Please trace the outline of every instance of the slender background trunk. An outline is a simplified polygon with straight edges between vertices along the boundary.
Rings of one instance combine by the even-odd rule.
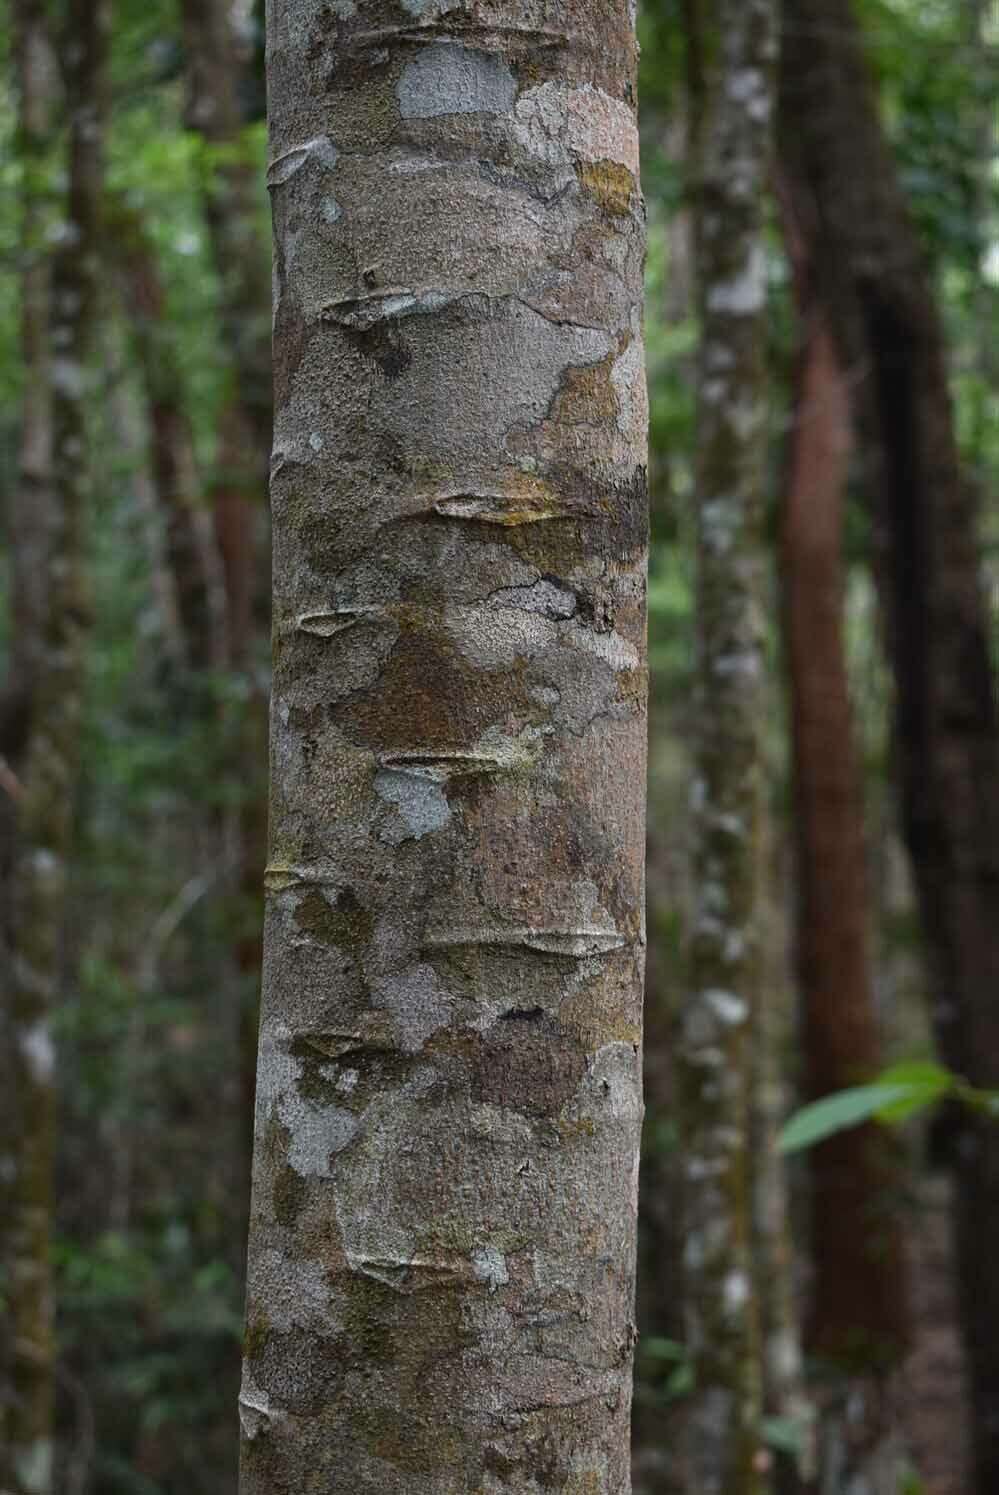
[[[119,199],[108,210],[124,303],[129,316],[146,407],[150,473],[164,532],[166,561],[182,637],[183,662],[191,672],[224,665],[219,612],[213,598],[213,568],[209,537],[201,520],[207,517],[207,506],[199,506],[199,486],[190,423],[185,406],[183,383],[166,320],[166,301],[153,246],[146,234],[139,214]]]
[[[13,1343],[13,1398],[8,1431],[14,1491],[47,1495],[52,1481],[55,1348],[50,1254],[52,1225],[56,1087],[51,1018],[64,983],[63,945],[66,928],[68,860],[72,845],[82,709],[82,682],[88,609],[84,579],[84,511],[87,483],[85,400],[99,283],[99,220],[102,179],[102,89],[109,19],[108,5],[90,0],[71,0],[61,45],[68,123],[68,197],[52,284],[50,358],[52,495],[46,518],[44,587],[32,685],[12,884],[12,1024],[17,1125],[11,1218],[12,1260],[10,1288]]]
[[[807,1094],[812,1100],[872,1079],[882,1065],[870,961],[866,853],[845,654],[843,538],[845,495],[852,443],[850,402],[836,347],[821,305],[813,303],[801,238],[788,223],[800,322],[800,346],[781,524],[783,619],[791,702],[790,725],[796,831],[797,963],[800,980]],[[884,1378],[897,1366],[907,1341],[907,1307],[899,1212],[902,1184],[898,1158],[883,1130],[871,1124],[829,1138],[810,1153],[810,1253],[812,1272],[806,1344],[819,1372],[829,1467],[862,1466],[886,1437]],[[850,1418],[837,1414],[848,1402]]]
[[[224,1008],[238,1057],[233,1073],[237,1088],[231,1107],[239,1135],[236,1236],[243,1238],[248,1204],[262,926],[261,884],[266,855],[267,693],[261,670],[261,650],[269,629],[267,586],[269,527],[266,499],[272,428],[270,266],[261,229],[258,169],[246,139],[244,102],[254,83],[250,56],[234,30],[234,9],[228,0],[182,0],[180,8],[187,63],[187,120],[202,136],[207,149],[204,210],[219,287],[219,318],[229,386],[220,414],[210,500],[224,587],[226,660],[241,699],[241,718],[236,751],[246,768],[242,801],[222,826],[226,860],[233,866],[232,889],[233,959]]]
[[[776,21],[770,0],[695,0],[687,7],[693,141],[693,182],[701,328],[695,480],[698,530],[697,627],[698,712],[694,791],[694,912],[690,980],[678,1047],[678,1119],[685,1177],[685,1306],[695,1385],[689,1402],[689,1495],[743,1495],[763,1489],[770,1457],[761,1444],[761,1330],[754,1272],[752,1143],[753,1029],[760,1017],[764,907],[759,874],[765,777],[764,516],[767,441],[766,282],[763,212],[770,161]]]
[[[6,537],[10,560],[10,648],[8,673],[0,703],[0,976],[4,1013],[0,1051],[0,1122],[3,1138],[0,1180],[0,1394],[0,1487],[13,1487],[17,1471],[12,1467],[13,1439],[21,1414],[14,1411],[21,1399],[14,1383],[15,1349],[18,1333],[12,1302],[19,1259],[24,1250],[18,1182],[22,1171],[22,1122],[18,1114],[19,1078],[24,1062],[15,1020],[13,885],[17,856],[19,810],[23,801],[23,761],[30,733],[32,686],[43,655],[43,604],[47,557],[47,525],[51,515],[52,421],[48,342],[52,258],[44,246],[45,196],[42,186],[51,136],[56,81],[55,64],[41,16],[31,0],[21,0],[10,9],[18,101],[18,149],[24,166],[19,247],[22,259],[19,343],[23,384],[17,478],[6,508]]]

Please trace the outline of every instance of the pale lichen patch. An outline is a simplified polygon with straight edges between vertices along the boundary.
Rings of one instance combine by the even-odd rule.
[[[625,166],[637,180],[638,172],[638,135],[632,108],[590,84],[575,87],[562,82],[548,81],[521,94],[514,109],[514,134],[522,148],[549,164],[572,164],[576,161],[595,163],[612,162]]]
[[[418,963],[401,973],[381,977],[373,983],[372,998],[376,1005],[385,1009],[391,1014],[400,1047],[407,1053],[418,1053],[431,1035],[446,1026],[451,1016],[454,1004],[453,999],[441,988],[435,970],[427,964]]]
[[[402,0],[403,8],[411,15],[424,21],[429,22],[438,18],[450,8],[451,0]]]
[[[258,1052],[257,1105],[257,1127],[259,1132],[272,1116],[288,1131],[288,1164],[302,1176],[330,1177],[332,1156],[347,1146],[357,1132],[359,1121],[351,1112],[304,1097],[298,1089],[303,1064],[291,1052],[292,1034],[284,1024],[269,1023],[262,1027]]]
[[[440,41],[426,47],[404,70],[396,87],[402,118],[424,118],[443,115],[478,113],[505,113],[512,107],[516,94],[516,85],[512,72],[505,62],[494,54],[465,47],[460,42]]]
[[[761,311],[766,302],[766,277],[767,267],[765,251],[755,244],[750,251],[744,268],[726,280],[715,280],[707,292],[707,305],[710,312],[738,315],[754,315]]]
[[[636,439],[638,433],[646,429],[648,418],[648,402],[646,389],[644,347],[641,337],[632,337],[624,351],[613,362],[610,373],[610,382],[616,394],[618,403],[617,425],[621,434],[632,440]]]
[[[272,1407],[267,1393],[256,1383],[247,1365],[244,1360],[242,1382],[238,1400],[238,1413],[243,1435],[251,1441],[267,1431],[272,1421],[284,1415]]]
[[[494,1247],[484,1246],[475,1249],[472,1254],[472,1266],[477,1280],[488,1284],[490,1293],[495,1293],[498,1288],[509,1283],[509,1273],[504,1255]]]
[[[707,1009],[716,1016],[719,1022],[729,1026],[734,1026],[746,1021],[749,1015],[749,1007],[747,1001],[736,993],[716,988],[708,988],[701,993],[701,1000]]]
[[[35,1082],[43,1084],[50,1081],[54,1073],[56,1055],[48,1021],[40,1020],[24,1030],[19,1036],[19,1044],[22,1055]]]
[[[608,160],[618,162],[628,168],[637,179],[639,168],[639,141],[633,108],[621,101],[612,98],[599,88],[587,84],[570,92],[567,101],[568,125],[568,142],[574,153],[584,160],[594,162]]]
[[[731,1315],[741,1312],[749,1300],[750,1294],[750,1283],[747,1274],[740,1270],[734,1270],[725,1275],[722,1287],[722,1294],[724,1310]]]
[[[20,1489],[28,1495],[43,1495],[51,1489],[54,1450],[52,1439],[40,1436],[26,1446],[12,1449],[12,1461]]]
[[[291,1167],[303,1177],[330,1177],[332,1172],[331,1158],[351,1142],[358,1130],[359,1120],[352,1112],[330,1105],[322,1105],[304,1100],[300,1095],[286,1095],[279,1104],[278,1115],[289,1131],[288,1160]]]
[[[727,85],[730,96],[734,102],[742,107],[749,119],[758,124],[763,124],[768,120],[771,112],[771,98],[767,75],[760,68],[749,67],[733,71],[728,78]]]
[[[700,517],[700,528],[702,541],[707,548],[716,555],[724,554],[730,550],[743,525],[743,510],[738,496],[733,494],[722,494],[706,500],[701,506]]]
[[[401,767],[381,768],[374,778],[375,794],[398,811],[398,815],[384,827],[381,833],[382,839],[393,845],[409,839],[419,839],[445,827],[451,819],[451,810],[440,784],[424,773],[411,771]]]

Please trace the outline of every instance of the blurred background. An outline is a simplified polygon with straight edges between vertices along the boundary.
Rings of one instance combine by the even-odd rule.
[[[55,1490],[72,1495],[197,1495],[233,1491],[266,792],[270,276],[262,12],[255,0],[116,0],[106,60],[93,49],[93,3],[4,0],[0,20],[0,881],[4,965],[0,1169],[6,1221],[0,1380],[8,1410],[19,1400],[15,1339],[31,1341],[35,1379],[55,1381]],[[999,543],[999,10],[987,0],[791,3],[773,188],[767,211],[769,473],[761,538],[767,648],[766,815],[756,932],[764,975],[751,1066],[755,1207],[764,1260],[766,1441],[784,1490],[826,1468],[823,1492],[987,1493],[988,1419],[999,1417],[999,1262],[986,1274],[970,1236],[999,1245],[999,1169],[992,1166],[990,1087],[999,1086],[999,860],[995,734]],[[698,103],[693,0],[648,0],[640,13],[643,174],[649,233],[646,322],[651,423],[649,958],[635,1445],[635,1495],[689,1490],[677,1452],[693,1383],[682,1274],[685,1118],[672,1073],[694,904],[689,800],[695,747],[697,294],[692,174]],[[812,1124],[827,1140],[778,1154],[776,1131],[809,1100],[850,1089],[852,1098]],[[56,1306],[55,1342],[45,1326],[50,1263]],[[872,84],[850,74],[862,52]],[[926,692],[943,705],[919,719]]]

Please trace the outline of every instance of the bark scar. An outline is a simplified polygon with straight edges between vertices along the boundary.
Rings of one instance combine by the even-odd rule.
[[[626,940],[618,931],[591,927],[569,928],[542,928],[497,926],[492,928],[453,930],[429,935],[425,941],[426,948],[435,949],[481,946],[525,948],[537,953],[583,959],[591,956],[610,953],[625,946]]]

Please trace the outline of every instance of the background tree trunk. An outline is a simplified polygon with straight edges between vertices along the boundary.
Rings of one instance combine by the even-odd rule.
[[[318,0],[278,0],[269,12],[269,84],[276,261],[275,604],[271,835],[242,1421],[244,1495],[318,1481],[363,1495],[533,1488],[627,1495],[640,1095],[645,739],[646,412],[640,315],[643,224],[638,184],[634,29],[627,5],[548,7],[541,22],[510,3],[426,11],[410,22],[372,0],[344,19]]]
[[[788,1435],[778,1448],[771,1447],[773,1495],[796,1495],[813,1476],[815,1465],[814,1409],[809,1399],[802,1348],[797,1266],[787,1171],[777,1140],[788,1109],[787,1055],[793,1032],[794,991],[788,961],[786,917],[780,904],[783,888],[777,864],[781,863],[774,823],[768,815],[760,837],[758,880],[760,903],[760,997],[753,1032],[750,1117],[753,1170],[753,1266],[759,1316],[763,1415],[773,1427],[775,1419]],[[774,711],[772,686],[767,711]]]
[[[219,608],[213,604],[213,579],[209,538],[200,522],[198,503],[198,482],[191,429],[185,405],[182,381],[166,320],[165,296],[156,261],[155,248],[146,235],[139,213],[118,199],[109,210],[124,302],[129,316],[146,403],[150,471],[164,530],[165,554],[182,635],[184,662],[191,671],[222,667],[224,659],[219,632]]]
[[[975,506],[956,449],[943,340],[922,253],[899,191],[891,156],[882,134],[854,15],[848,0],[789,0],[781,77],[782,155],[822,300],[837,335],[843,364],[864,375],[852,385],[874,515],[877,568],[896,689],[895,733],[905,834],[914,870],[935,989],[934,1016],[941,1053],[950,1066],[976,1085],[995,1085],[994,1056],[999,1049],[999,743],[977,548]],[[999,1131],[964,1109],[953,1121],[952,1155],[956,1172],[958,1255],[974,1407],[977,1489],[984,1495],[999,1486],[999,1273]]]
[[[249,669],[255,595],[265,547],[256,543],[265,530],[265,498],[272,420],[269,263],[260,237],[257,169],[243,139],[244,119],[239,90],[246,68],[233,26],[233,7],[225,0],[182,0],[181,12],[188,67],[188,123],[202,135],[208,149],[205,200],[205,215],[219,282],[219,311],[224,353],[230,361],[231,390],[222,412],[212,496],[217,538],[225,575],[228,647],[232,666],[243,671]]]
[[[764,1487],[768,1455],[761,1445],[761,1334],[753,1270],[752,1155],[753,1024],[759,1021],[761,954],[760,836],[764,802],[764,732],[766,705],[763,610],[763,527],[767,445],[766,276],[762,210],[770,164],[776,20],[770,0],[694,0],[687,6],[701,343],[699,356],[696,485],[698,525],[698,708],[694,794],[694,917],[689,991],[682,1016],[678,1056],[678,1118],[686,1179],[685,1309],[696,1384],[691,1398],[688,1488],[692,1495],[744,1495]]]
[[[243,96],[248,87],[249,58],[234,29],[234,7],[226,0],[181,0],[180,6],[187,60],[188,123],[201,134],[208,148],[205,212],[220,288],[220,316],[223,344],[232,369],[231,430],[234,442],[225,454],[231,468],[220,461],[220,480],[248,490],[251,500],[264,493],[271,440],[272,402],[270,359],[270,285],[268,260],[260,233],[260,185],[255,161],[243,138],[247,119]]]
[[[785,228],[794,266],[801,341],[781,522],[783,616],[791,705],[791,747],[797,845],[797,962],[801,993],[807,1094],[812,1100],[873,1078],[882,1064],[869,955],[867,868],[843,633],[845,597],[842,553],[845,494],[852,443],[848,393],[828,321],[809,293],[809,269],[795,224]],[[806,1347],[822,1366],[821,1398],[837,1449],[837,1463],[863,1464],[886,1436],[883,1378],[897,1365],[909,1338],[904,1266],[898,1215],[901,1186],[898,1157],[882,1129],[870,1124],[827,1139],[810,1154],[810,1253],[812,1273]],[[845,1450],[847,1420],[860,1447]],[[834,1410],[849,1402],[852,1416],[841,1419]]]
[[[41,14],[31,0],[17,0],[10,12],[18,110],[18,152],[23,164],[19,245],[22,258],[19,346],[23,382],[17,476],[6,511],[6,536],[10,558],[10,648],[8,672],[0,702],[0,975],[4,1014],[0,1047],[0,1126],[4,1140],[0,1178],[0,1400],[0,1488],[14,1488],[13,1440],[20,1413],[15,1419],[14,1353],[17,1330],[12,1303],[18,1259],[24,1250],[17,1185],[21,1170],[21,1122],[18,1115],[19,1073],[25,1061],[18,1044],[21,1034],[14,1018],[14,927],[12,894],[17,852],[18,811],[23,797],[23,760],[30,729],[32,685],[42,658],[44,579],[47,571],[46,530],[51,511],[52,422],[48,340],[52,258],[44,247],[44,168],[49,147],[56,80],[55,64]]]
[[[267,701],[259,650],[269,628],[266,591],[269,530],[266,496],[272,430],[270,268],[261,231],[258,170],[246,140],[244,97],[252,80],[246,48],[240,46],[229,0],[181,0],[180,10],[187,58],[188,123],[201,133],[208,150],[204,209],[219,286],[219,318],[231,386],[221,412],[210,501],[224,582],[226,659],[245,701],[238,752],[248,770],[239,811],[227,817],[224,832],[227,858],[236,870],[233,878],[235,931],[231,1009],[239,1060],[237,1110],[241,1114],[238,1235],[243,1237],[248,1196],[261,959],[261,879],[266,856],[267,824],[265,769],[267,753]]]
[[[40,634],[35,651],[12,883],[11,1021],[17,1122],[10,1231],[12,1244],[10,1294],[13,1343],[13,1399],[8,1431],[14,1490],[29,1495],[47,1495],[52,1481],[54,1334],[50,1255],[52,1218],[56,1088],[51,1016],[62,986],[68,857],[71,850],[79,756],[87,604],[83,572],[83,523],[87,484],[85,399],[99,282],[99,219],[102,184],[102,87],[109,17],[107,4],[70,0],[61,48],[69,129],[68,196],[52,284],[51,419],[52,497],[46,513],[44,588],[40,600]],[[38,304],[32,312],[33,336],[41,336],[43,291],[38,286]],[[39,413],[38,445],[42,457],[48,418]],[[45,368],[36,349],[32,377]],[[28,9],[21,24],[35,20]]]

